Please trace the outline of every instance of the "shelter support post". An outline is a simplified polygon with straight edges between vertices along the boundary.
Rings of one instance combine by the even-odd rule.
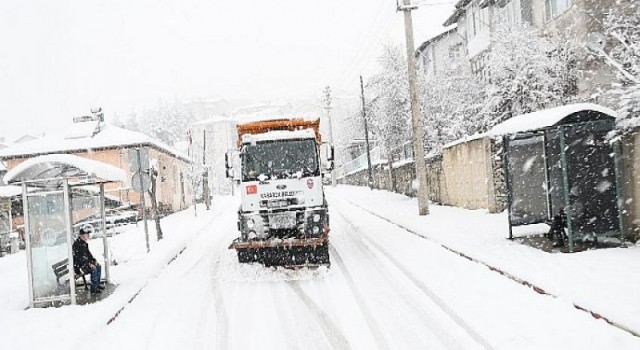
[[[110,255],[108,243],[108,238],[106,228],[106,219],[105,200],[105,196],[104,183],[100,183],[100,205],[101,225],[101,229],[103,233],[103,243],[104,255],[105,275],[106,283],[110,283]]]
[[[29,218],[28,208],[29,206],[28,202],[27,189],[26,182],[22,181],[22,193],[23,205],[24,225],[23,225],[25,234],[24,235],[25,239],[28,270],[29,300],[29,307],[32,308],[35,306],[34,303],[35,298],[33,282],[33,264],[31,251],[30,246],[31,246],[29,230],[30,225]]]
[[[64,212],[66,233],[67,237],[68,247],[68,262],[70,294],[70,300],[72,305],[76,305],[76,293],[74,273],[74,268],[73,251],[72,247],[73,243],[73,222],[71,206],[72,204],[70,194],[70,188],[69,183],[67,177],[63,181]]]
[[[614,166],[616,186],[616,194],[617,198],[616,203],[618,209],[618,213],[619,227],[621,237],[624,237],[625,232],[624,227],[623,212],[624,208],[622,204],[624,200],[621,193],[622,187],[620,170],[621,140],[617,140],[613,142],[614,158]]]
[[[572,215],[572,209],[570,195],[568,168],[568,164],[567,159],[566,152],[565,133],[566,127],[562,126],[560,128],[560,150],[562,166],[563,178],[563,192],[565,208],[565,212],[567,219],[568,240],[568,244],[569,252],[573,254],[573,238]]]
[[[507,193],[508,219],[509,231],[509,235],[508,239],[513,240],[513,233],[511,217],[512,213],[512,202],[511,185],[509,179],[509,173],[508,150],[508,136],[503,136],[503,162],[505,181],[506,189]]]

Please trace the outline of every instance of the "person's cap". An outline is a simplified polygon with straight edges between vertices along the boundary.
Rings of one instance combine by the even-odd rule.
[[[90,233],[89,230],[85,229],[86,228],[81,228],[79,231],[79,235],[88,234]]]

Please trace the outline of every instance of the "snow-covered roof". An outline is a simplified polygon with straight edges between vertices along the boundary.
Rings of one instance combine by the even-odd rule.
[[[315,131],[312,129],[302,129],[304,130],[287,131],[279,130],[258,134],[247,134],[243,135],[242,139],[242,143],[249,143],[256,142],[277,140],[290,139],[315,139],[316,137]]]
[[[224,122],[234,122],[235,120],[229,117],[225,116],[214,116],[203,120],[202,120],[192,124],[192,125],[196,126],[199,125],[203,125],[215,123]]]
[[[22,187],[20,186],[11,185],[7,185],[5,186],[0,186],[0,198],[8,198],[20,195],[22,192]]]
[[[57,136],[50,136],[22,143],[15,144],[8,148],[0,150],[0,158],[10,158],[57,153],[66,153],[91,150],[114,148],[128,146],[140,146],[147,145],[184,160],[188,162],[188,157],[184,154],[165,144],[164,143],[142,133],[121,128],[113,125],[106,124],[101,127],[100,132],[92,136],[73,138],[65,138]],[[74,126],[70,128],[77,128],[86,129],[84,125]],[[70,129],[67,134],[77,134]]]
[[[493,127],[488,134],[492,136],[497,136],[541,129],[559,124],[565,118],[582,111],[594,111],[609,115],[614,118],[618,115],[616,112],[608,108],[596,104],[588,103],[582,103],[578,104],[572,104],[521,115],[513,117]]]
[[[18,165],[7,173],[3,178],[6,184],[24,181],[65,177],[94,176],[97,178],[105,181],[122,182],[127,180],[126,174],[123,170],[109,164],[68,154],[49,154],[28,159]]]
[[[449,26],[444,27],[442,31],[438,34],[432,37],[424,42],[416,49],[415,56],[417,57],[432,43],[438,41],[447,36],[451,34],[457,30],[457,23]]]

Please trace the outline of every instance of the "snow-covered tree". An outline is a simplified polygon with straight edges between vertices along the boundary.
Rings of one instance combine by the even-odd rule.
[[[180,141],[184,141],[190,125],[194,120],[193,115],[183,108],[177,103],[172,104],[163,104],[157,107],[150,109],[144,111],[138,119],[139,130],[148,135],[170,144]]]
[[[367,105],[371,131],[381,143],[388,155],[393,148],[399,146],[410,138],[410,126],[411,110],[405,57],[402,49],[398,46],[386,46],[378,60],[382,69],[367,82],[366,87]]]
[[[425,78],[421,76],[419,80],[420,98],[424,122],[424,134],[425,147],[428,152],[440,151],[444,144],[477,132],[486,124],[481,113],[484,99],[484,82],[478,77],[472,74],[469,68],[461,62],[453,63],[447,71]]]
[[[513,116],[539,110],[568,102],[575,91],[576,72],[575,67],[576,54],[569,41],[553,37],[544,37],[528,26],[519,26],[511,27],[499,24],[493,37],[491,49],[486,58],[486,73],[488,82],[486,90],[487,98],[484,110],[488,123],[481,128],[486,129]]]
[[[138,122],[138,118],[137,113],[133,112],[128,115],[126,120],[124,121],[122,125],[120,125],[116,124],[116,125],[121,126],[129,130],[135,131],[139,131],[140,129]]]
[[[177,102],[172,104],[164,103],[158,106],[144,110],[140,113],[132,112],[128,115],[125,121],[121,122],[121,126],[129,130],[142,132],[166,143],[172,145],[180,141],[185,141],[186,136],[190,125],[195,121],[194,116]]]
[[[596,50],[595,55],[602,59],[613,68],[619,79],[605,95],[617,102],[617,109],[623,124],[637,124],[640,119],[640,5],[634,2],[625,7],[617,7],[606,16],[603,24],[605,37],[608,45],[604,50]]]

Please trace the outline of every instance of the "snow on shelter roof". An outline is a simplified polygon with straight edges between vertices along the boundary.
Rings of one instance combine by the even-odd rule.
[[[87,135],[87,137],[65,138],[52,136],[13,145],[5,149],[0,149],[0,158],[15,158],[27,156],[42,155],[56,153],[68,153],[92,150],[106,149],[129,146],[140,146],[147,145],[188,162],[188,157],[175,149],[151,137],[141,133],[129,130],[105,123],[95,135]],[[71,130],[82,126],[72,125]]]
[[[498,136],[523,132],[541,129],[561,124],[564,119],[576,113],[584,111],[596,111],[611,116],[613,119],[617,117],[616,112],[608,108],[596,104],[586,103],[572,104],[521,115],[513,117],[493,127],[488,134],[492,136]]]
[[[123,182],[127,180],[126,174],[123,170],[109,164],[68,154],[50,154],[28,159],[21,163],[11,170],[3,177],[6,184],[34,180],[43,180],[64,177],[70,177],[93,176],[105,182]]]

